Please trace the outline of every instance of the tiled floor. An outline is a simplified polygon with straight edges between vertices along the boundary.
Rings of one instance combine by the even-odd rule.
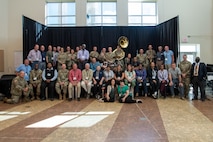
[[[101,103],[93,99],[83,99],[79,102],[75,101],[70,102],[57,100],[51,101],[35,101],[13,105],[5,104],[0,101],[0,142],[41,142],[93,142],[165,142],[169,141],[174,142],[212,142],[213,138],[213,99],[210,95],[210,100],[203,102],[198,100],[196,101],[181,100],[177,98],[171,98],[155,100],[151,98],[143,98],[143,104],[121,104],[117,102],[113,103]]]

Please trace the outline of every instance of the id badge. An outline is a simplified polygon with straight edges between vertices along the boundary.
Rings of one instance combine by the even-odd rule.
[[[155,79],[155,76],[152,76],[152,79]]]
[[[166,61],[169,59],[165,58],[165,62]]]
[[[77,80],[77,78],[75,77],[73,77],[73,80]]]
[[[49,74],[48,72],[47,76],[51,76],[50,72]]]
[[[45,58],[43,58],[43,61],[45,61]]]
[[[51,59],[54,60],[53,56]]]
[[[120,77],[116,78],[119,80],[120,80]]]
[[[99,78],[97,75],[96,77],[97,81]]]
[[[40,59],[36,58],[36,62],[37,61]]]
[[[132,77],[128,77],[129,81],[131,78]]]
[[[90,78],[86,77],[86,81],[87,80]]]
[[[27,72],[26,74],[25,72],[25,76],[28,76]]]
[[[34,81],[37,80],[37,77],[34,77],[33,79]]]

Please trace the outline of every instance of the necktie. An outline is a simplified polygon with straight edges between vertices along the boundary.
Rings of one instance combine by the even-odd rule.
[[[194,76],[198,76],[198,64],[196,64],[194,70]]]

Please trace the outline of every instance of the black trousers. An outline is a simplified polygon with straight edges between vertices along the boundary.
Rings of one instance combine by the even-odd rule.
[[[101,92],[102,85],[99,85],[100,81],[101,80],[96,80],[97,84],[94,84],[93,89],[93,94],[99,94],[100,95],[102,91]]]
[[[199,80],[198,77],[193,77],[192,81],[194,94],[195,95],[194,98],[197,99],[198,97],[198,86],[200,88],[201,98],[201,100],[205,100],[206,99],[205,92],[205,80]]]
[[[56,82],[52,81],[49,83],[48,83],[44,81],[42,81],[41,86],[41,98],[46,98],[45,92],[46,86],[48,89],[48,98],[54,98],[55,88],[55,83]]]
[[[132,96],[128,95],[125,100],[125,102],[122,102],[122,98],[124,97],[120,97],[119,100],[120,103],[136,103],[136,100],[134,100],[133,101]]]
[[[151,90],[150,90],[152,95],[153,94],[155,93],[153,92],[157,92],[159,87],[159,84],[157,80],[156,79],[156,83],[155,84],[153,80],[150,80],[150,86]]]

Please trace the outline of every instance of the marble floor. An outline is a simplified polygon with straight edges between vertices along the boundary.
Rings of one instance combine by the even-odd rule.
[[[156,100],[148,97],[142,97],[143,103],[141,104],[121,104],[117,102],[111,103],[101,103],[94,99],[83,99],[79,102],[74,100],[72,102],[55,100],[53,101],[34,101],[26,103],[14,104],[6,104],[0,101],[0,142],[83,142],[169,142],[213,142],[213,99],[210,95],[205,102],[198,100],[193,101],[181,100],[177,98],[169,98],[165,99],[161,98]]]

